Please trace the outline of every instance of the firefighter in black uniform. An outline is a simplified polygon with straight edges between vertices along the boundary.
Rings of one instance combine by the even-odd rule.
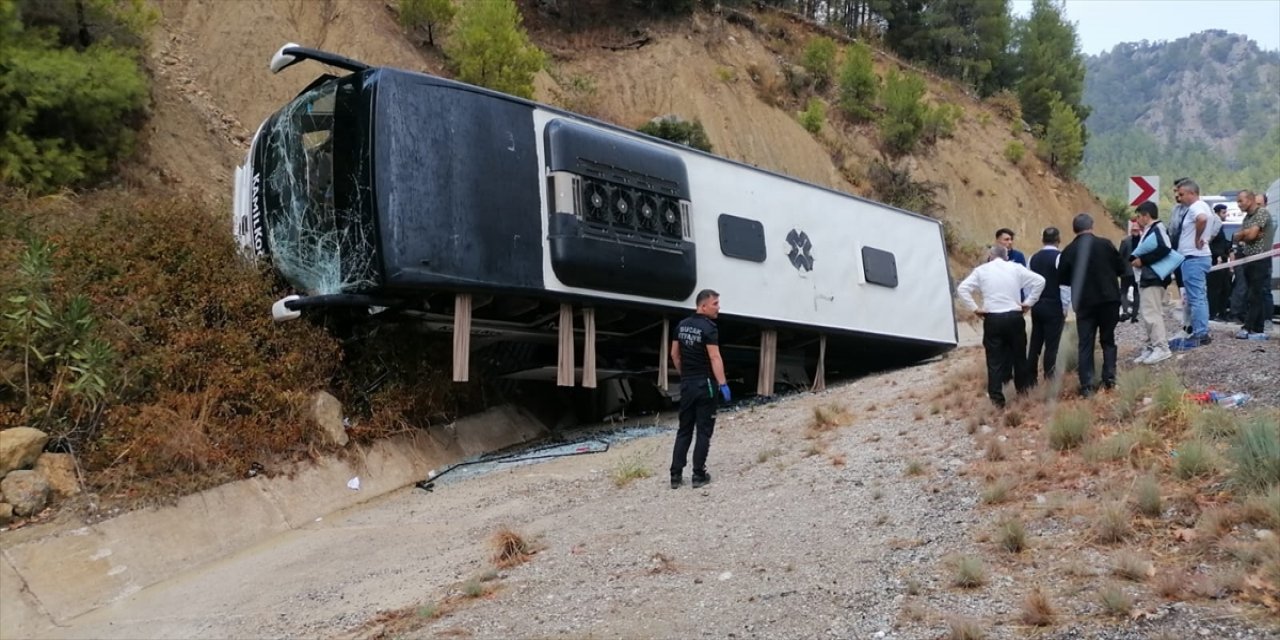
[[[706,470],[706,462],[714,426],[718,392],[726,404],[731,399],[719,348],[719,335],[715,322],[719,309],[719,293],[706,288],[696,295],[696,313],[679,323],[670,349],[675,368],[681,379],[679,423],[670,471],[672,489],[680,488],[682,481],[682,474],[696,426],[696,442],[693,453],[692,487],[699,488],[712,480]]]

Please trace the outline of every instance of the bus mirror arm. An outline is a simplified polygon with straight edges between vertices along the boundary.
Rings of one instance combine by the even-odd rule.
[[[371,67],[363,63],[340,55],[301,46],[291,42],[281,47],[273,56],[270,62],[269,67],[272,73],[278,73],[288,67],[307,59],[311,59],[326,64],[354,72],[363,71]]]
[[[351,307],[386,308],[397,308],[401,306],[401,301],[359,294],[332,294],[309,296],[302,296],[294,294],[278,299],[272,306],[272,318],[277,322],[296,319],[301,316],[301,312],[305,309],[345,306]]]

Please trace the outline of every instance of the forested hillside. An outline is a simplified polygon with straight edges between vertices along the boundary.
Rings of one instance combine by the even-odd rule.
[[[1082,179],[1099,195],[1124,196],[1125,178],[1133,173],[1194,176],[1211,192],[1237,188],[1264,187],[1280,176],[1280,86],[1280,51],[1261,51],[1247,36],[1212,29],[1170,42],[1120,44],[1107,53],[1086,58],[1084,102],[1093,110],[1086,123],[1089,133]]]

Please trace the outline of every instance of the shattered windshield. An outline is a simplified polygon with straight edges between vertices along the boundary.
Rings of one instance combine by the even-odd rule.
[[[349,292],[372,286],[375,253],[374,232],[368,208],[370,204],[361,170],[367,162],[354,116],[357,88],[355,81],[331,79],[298,96],[270,120],[262,143],[266,144],[264,169],[266,233],[274,265],[286,279],[312,296]]]

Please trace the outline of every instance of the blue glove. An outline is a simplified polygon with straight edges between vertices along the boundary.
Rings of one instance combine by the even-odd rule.
[[[727,384],[723,384],[719,386],[719,387],[725,403],[729,403],[731,398],[729,386]]]

